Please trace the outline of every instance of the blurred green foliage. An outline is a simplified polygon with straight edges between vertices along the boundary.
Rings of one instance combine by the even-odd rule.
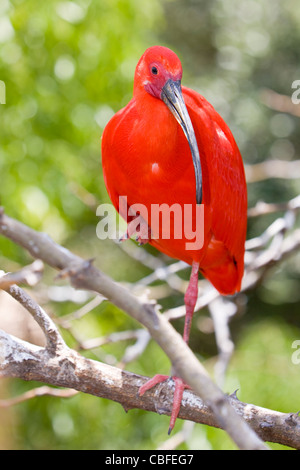
[[[265,88],[290,96],[292,82],[300,78],[300,12],[298,0],[258,0],[164,0],[80,0],[74,1],[0,0],[0,79],[6,83],[6,105],[0,105],[0,203],[10,215],[37,229],[45,231],[57,241],[86,257],[96,256],[98,266],[118,281],[136,281],[149,271],[126,255],[110,241],[101,242],[96,237],[96,205],[108,200],[101,173],[100,137],[108,119],[131,99],[133,75],[136,63],[147,46],[162,44],[174,49],[182,60],[184,71],[183,83],[199,91],[211,102],[230,125],[246,163],[255,163],[270,159],[294,160],[300,156],[299,118],[267,107],[262,98]],[[286,412],[299,410],[299,367],[291,362],[291,342],[300,337],[299,322],[300,298],[299,289],[300,253],[275,269],[257,290],[248,294],[246,314],[234,321],[232,327],[236,351],[228,372],[226,391],[230,393],[239,388],[239,399]],[[80,394],[70,399],[40,398],[17,405],[6,422],[10,448],[42,449],[153,449],[166,439],[169,417],[133,410],[126,414],[119,404]],[[136,327],[136,323],[113,306],[102,304],[77,325],[87,338]],[[249,207],[261,200],[268,202],[286,201],[299,194],[299,179],[287,180],[276,179],[249,185]],[[158,372],[168,373],[169,363],[157,346],[151,343],[143,356],[128,367],[132,371],[150,376]],[[222,431],[196,426],[188,448],[235,448]],[[0,268],[9,270],[28,261],[29,257],[11,242],[1,239]],[[190,344],[212,370],[211,358],[217,353],[213,336],[200,334],[195,325]],[[259,235],[277,215],[250,220],[249,236]],[[108,345],[92,357],[107,358],[111,352],[120,359],[126,345]],[[34,385],[12,380],[5,395],[18,395]],[[61,316],[75,309],[72,303],[48,306]],[[166,299],[166,307],[175,300]],[[176,429],[183,425],[178,421]]]

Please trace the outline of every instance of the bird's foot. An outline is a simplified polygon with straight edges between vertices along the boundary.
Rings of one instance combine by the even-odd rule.
[[[192,389],[189,385],[183,382],[181,378],[176,376],[172,376],[172,378],[175,383],[175,387],[173,400],[173,404],[171,414],[170,423],[168,431],[169,436],[173,429],[180,410],[183,393],[185,389]],[[145,392],[153,387],[158,384],[168,379],[169,376],[157,374],[152,378],[145,383],[139,390],[139,395],[142,396]]]
[[[120,238],[120,242],[124,241],[130,238],[135,234],[136,234],[136,241],[140,244],[138,245],[143,245],[149,242],[151,238],[151,229],[141,215],[139,215],[127,224],[127,230],[124,235]]]

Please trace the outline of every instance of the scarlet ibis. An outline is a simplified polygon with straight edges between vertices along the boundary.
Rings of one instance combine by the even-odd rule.
[[[132,224],[139,218],[139,241],[148,242],[163,253],[192,265],[190,280],[184,299],[186,310],[183,338],[188,343],[192,318],[198,294],[198,276],[199,270],[222,295],[232,295],[240,290],[244,267],[244,248],[246,233],[247,192],[242,158],[232,133],[224,121],[209,102],[194,90],[181,86],[182,68],[179,58],[172,50],[161,46],[155,46],[147,49],[139,60],[135,71],[133,97],[126,107],[117,112],[105,127],[102,138],[102,160],[105,184],[111,200],[115,207],[128,223],[127,238],[137,227]],[[195,229],[203,232],[203,246],[196,249],[187,249],[187,238],[184,233],[179,238],[172,229],[169,237],[158,236],[152,237],[151,221],[146,218],[154,205],[166,204],[171,208],[175,203],[184,211],[188,204],[194,208],[202,203],[204,208],[204,222]],[[175,387],[169,432],[173,429],[179,410],[184,389],[188,386],[178,377],[173,377]],[[168,376],[157,375],[140,388],[141,395]],[[127,209],[136,204],[147,209],[144,213],[142,209],[133,216]],[[121,208],[122,196],[125,200],[126,210]],[[191,216],[193,224],[197,222],[195,212]]]

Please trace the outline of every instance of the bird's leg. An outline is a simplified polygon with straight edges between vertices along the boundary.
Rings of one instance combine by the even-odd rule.
[[[183,338],[186,343],[188,343],[189,339],[191,324],[194,311],[198,295],[198,281],[199,263],[193,261],[191,274],[189,284],[184,299],[186,310],[185,322]],[[180,377],[174,376],[172,378],[175,383],[175,387],[169,429],[167,434],[170,434],[175,425],[176,420],[179,413],[184,390],[186,389],[190,389],[191,387],[185,383]],[[144,384],[139,390],[139,396],[143,395],[148,390],[169,378],[168,376],[158,374]]]
[[[141,215],[137,215],[134,219],[129,222],[127,226],[127,230],[124,235],[120,238],[120,242],[126,240],[130,238],[135,234],[136,234],[136,241],[138,241],[139,245],[141,245],[145,244],[150,241],[151,237],[151,229]]]
[[[184,330],[183,339],[188,344],[189,339],[192,320],[193,315],[198,296],[198,282],[199,262],[193,262],[191,274],[189,284],[187,290],[185,294],[184,299],[186,310]],[[180,377],[173,377],[175,382],[175,386],[172,410],[168,435],[174,427],[177,417],[179,413],[184,390],[192,388],[184,382]]]
[[[192,269],[189,284],[187,290],[185,294],[184,299],[186,310],[184,330],[183,338],[186,343],[188,343],[189,339],[192,320],[193,315],[198,296],[198,282],[199,262],[192,262]]]
[[[172,409],[168,434],[170,434],[175,425],[176,420],[179,413],[182,399],[183,393],[185,389],[191,389],[191,387],[183,382],[181,378],[176,376],[171,376],[175,384],[175,388],[174,392]],[[145,383],[139,390],[139,395],[141,396],[148,390],[152,388],[156,385],[165,381],[170,377],[166,375],[157,374],[152,378]]]
[[[191,388],[188,384],[184,383],[182,379],[179,377],[174,376],[172,377],[175,383],[175,387],[173,399],[173,404],[168,432],[169,436],[174,427],[180,410],[183,393],[185,389],[191,389]]]

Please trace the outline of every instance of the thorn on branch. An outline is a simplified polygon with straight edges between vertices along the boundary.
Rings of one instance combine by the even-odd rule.
[[[73,286],[78,289],[85,287],[85,280],[88,276],[88,272],[92,266],[96,258],[93,258],[71,265],[66,268],[61,270],[55,278],[55,280],[64,279],[70,279]]]
[[[236,389],[233,393],[229,395],[229,399],[230,398],[240,401],[237,396],[237,391],[238,393],[239,389]]]
[[[294,427],[298,425],[299,425],[299,412],[297,413],[290,413],[286,419],[285,420],[286,424],[288,424],[290,426]]]

